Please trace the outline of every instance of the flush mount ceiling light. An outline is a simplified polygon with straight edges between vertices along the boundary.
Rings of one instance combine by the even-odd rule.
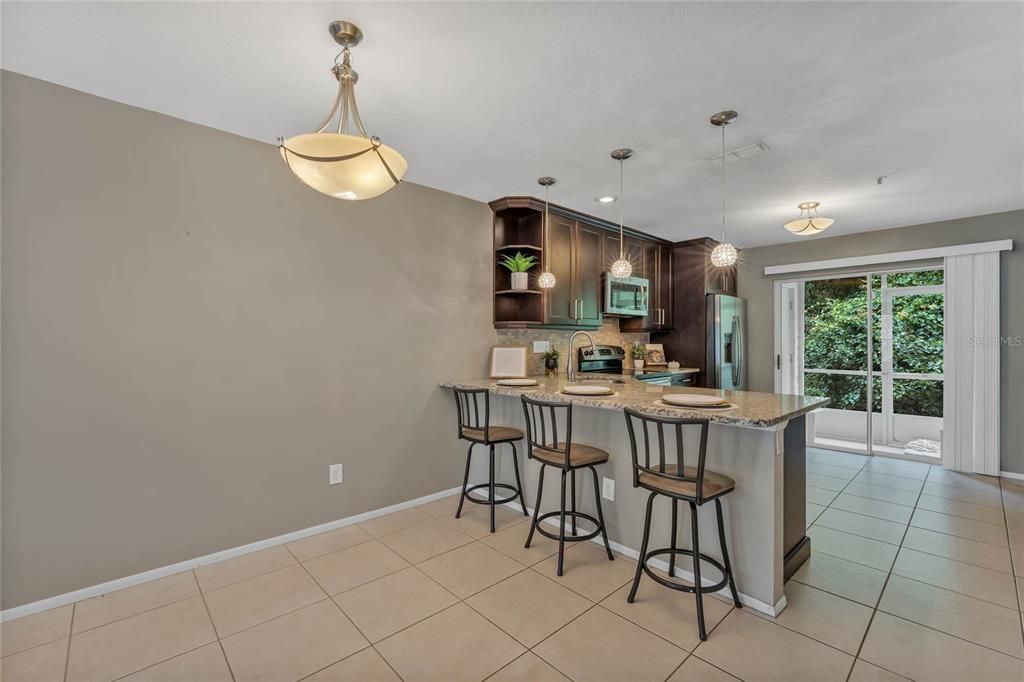
[[[611,265],[610,272],[613,278],[622,279],[629,277],[632,272],[632,265],[625,256],[624,243],[623,212],[623,167],[624,161],[632,156],[633,150],[626,148],[611,151],[611,158],[619,161],[620,167],[620,190],[619,194],[620,212],[620,251],[619,258]]]
[[[548,235],[548,229],[549,187],[557,182],[555,178],[549,176],[545,176],[538,179],[537,183],[545,188],[545,203],[543,233]],[[538,286],[542,289],[549,289],[554,287],[557,282],[556,277],[545,267],[544,271],[538,276]],[[547,249],[545,247],[542,256],[547,264]]]
[[[596,202],[603,204],[613,203],[613,202],[617,201],[617,197],[608,195],[600,196],[595,198]]]
[[[711,261],[714,266],[721,267],[727,267],[736,263],[738,255],[736,247],[726,241],[726,219],[725,144],[725,127],[739,118],[736,111],[728,110],[714,114],[710,119],[711,124],[720,127],[722,132],[721,151],[722,214],[722,242],[713,249],[711,255]]]
[[[810,236],[818,234],[824,231],[834,223],[833,219],[820,216],[818,213],[819,202],[813,201],[799,203],[798,207],[800,210],[800,217],[785,223],[784,227],[791,233],[801,236]]]
[[[335,21],[328,26],[333,39],[344,48],[336,57],[331,71],[338,82],[338,91],[330,112],[315,132],[293,136],[286,140],[279,138],[279,149],[290,170],[305,184],[326,195],[345,200],[362,200],[378,196],[399,184],[407,169],[407,162],[399,152],[381,142],[379,138],[366,133],[358,111],[354,91],[358,76],[350,65],[350,49],[359,44],[363,35],[358,26],[346,21]],[[337,113],[338,121],[335,131],[326,133]],[[355,130],[349,130],[350,118]]]

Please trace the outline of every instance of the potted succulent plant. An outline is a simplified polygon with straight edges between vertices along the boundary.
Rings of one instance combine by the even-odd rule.
[[[630,350],[630,354],[633,360],[634,368],[637,369],[642,369],[644,365],[647,354],[646,348],[640,344],[633,344]]]
[[[515,256],[502,255],[498,262],[511,272],[511,288],[514,290],[528,290],[528,271],[537,264],[537,260],[535,256],[531,255],[525,256],[520,252],[517,251]]]
[[[558,369],[558,362],[560,355],[558,350],[552,347],[549,350],[543,353],[545,364],[546,376],[553,376],[557,375]]]

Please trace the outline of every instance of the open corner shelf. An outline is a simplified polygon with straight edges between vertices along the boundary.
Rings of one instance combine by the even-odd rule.
[[[501,290],[495,291],[495,295],[540,295],[542,292],[538,290],[526,289],[528,290],[503,289],[505,290]]]
[[[540,246],[529,244],[508,244],[501,246],[497,246],[494,251],[517,250],[526,250],[540,252],[543,250]]]

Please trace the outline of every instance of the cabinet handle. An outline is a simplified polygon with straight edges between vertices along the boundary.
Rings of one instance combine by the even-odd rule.
[[[575,299],[575,318],[578,322],[582,317],[582,299]]]

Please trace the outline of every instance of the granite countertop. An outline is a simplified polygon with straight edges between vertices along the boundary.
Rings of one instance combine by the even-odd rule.
[[[708,419],[712,423],[760,428],[772,427],[826,405],[830,402],[828,398],[794,395],[688,387],[655,386],[628,376],[611,377],[598,374],[580,374],[575,383],[608,383],[615,394],[605,397],[570,395],[559,392],[570,383],[563,374],[556,377],[537,376],[538,386],[516,387],[497,386],[494,379],[476,379],[440,382],[444,388],[460,387],[487,388],[496,395],[516,397],[525,393],[548,399],[567,401],[582,406],[618,411],[628,407],[657,415]],[[661,396],[668,393],[695,393],[720,396],[734,404],[733,408],[690,408],[671,406],[660,401]]]

